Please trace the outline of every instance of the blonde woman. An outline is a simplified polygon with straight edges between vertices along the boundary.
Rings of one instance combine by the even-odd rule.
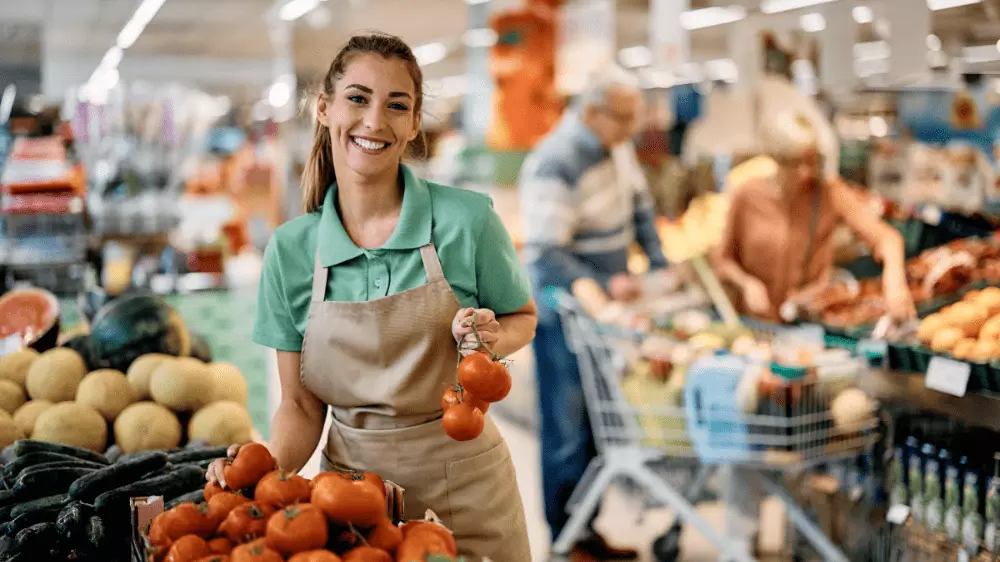
[[[915,316],[914,304],[906,282],[904,244],[900,234],[869,211],[859,197],[839,178],[823,178],[817,131],[803,115],[794,112],[768,118],[761,126],[759,132],[761,151],[771,156],[778,164],[776,174],[752,179],[732,190],[729,214],[723,238],[716,251],[714,262],[719,278],[732,289],[739,311],[765,320],[779,321],[782,304],[791,301],[801,301],[828,284],[834,265],[834,233],[839,224],[845,224],[866,242],[883,265],[883,289],[889,314],[898,320]]]

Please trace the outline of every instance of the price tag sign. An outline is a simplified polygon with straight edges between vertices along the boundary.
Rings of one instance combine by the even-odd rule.
[[[958,397],[963,397],[966,393],[971,370],[971,365],[967,363],[953,360],[938,356],[931,359],[925,379],[925,387],[937,391]]]
[[[896,504],[890,508],[886,516],[888,522],[897,525],[904,525],[910,514],[910,506],[903,504]]]
[[[0,357],[5,356],[20,350],[23,346],[23,341],[20,334],[14,334],[0,340]]]

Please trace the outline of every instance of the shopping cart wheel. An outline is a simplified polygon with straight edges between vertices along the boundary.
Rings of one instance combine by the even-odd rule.
[[[663,535],[657,538],[652,545],[652,553],[656,562],[675,562],[679,559],[680,551],[680,541],[682,529],[680,522],[677,522]]]

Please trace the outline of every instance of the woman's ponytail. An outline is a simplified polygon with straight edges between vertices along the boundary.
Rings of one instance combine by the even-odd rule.
[[[316,212],[322,208],[327,191],[334,182],[335,178],[331,140],[329,130],[323,125],[317,122],[315,126],[314,138],[309,156],[305,164],[301,183],[304,213]]]

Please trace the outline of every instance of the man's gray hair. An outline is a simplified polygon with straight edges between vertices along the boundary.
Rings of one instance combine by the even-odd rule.
[[[606,103],[606,99],[609,92],[616,89],[622,89],[639,92],[640,84],[636,76],[618,65],[609,64],[590,76],[586,88],[580,93],[575,106],[580,109],[590,106],[601,107]]]

